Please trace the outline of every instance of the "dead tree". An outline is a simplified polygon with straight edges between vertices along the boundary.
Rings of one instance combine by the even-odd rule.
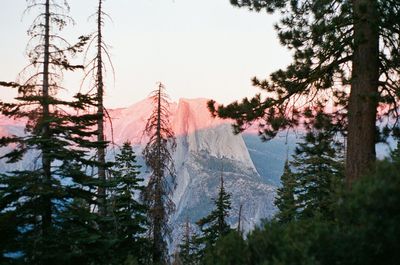
[[[92,50],[91,47],[94,47],[94,54],[92,59],[85,65],[86,73],[83,80],[83,84],[90,80],[89,89],[88,93],[92,95],[93,103],[97,117],[97,140],[98,144],[96,157],[97,167],[97,176],[100,182],[97,194],[99,210],[100,215],[105,216],[107,213],[107,202],[106,198],[107,194],[107,169],[110,167],[106,161],[106,150],[108,143],[105,134],[105,120],[107,116],[107,111],[104,105],[105,81],[106,66],[110,66],[114,75],[114,69],[112,63],[111,58],[107,49],[107,45],[104,40],[103,31],[105,17],[110,17],[103,10],[103,0],[98,0],[98,4],[96,12],[91,16],[96,18],[96,30],[93,34],[88,48],[87,53]]]
[[[169,101],[163,85],[159,83],[158,89],[152,92],[151,97],[154,108],[147,122],[144,133],[148,137],[148,141],[143,151],[144,158],[147,165],[151,171],[148,184],[143,194],[143,198],[149,209],[148,215],[152,244],[152,254],[153,264],[167,264],[167,248],[166,237],[169,233],[168,224],[168,217],[174,210],[175,206],[171,199],[171,197],[175,184],[175,172],[172,155],[176,147],[176,143],[173,130],[172,130],[169,119]]]

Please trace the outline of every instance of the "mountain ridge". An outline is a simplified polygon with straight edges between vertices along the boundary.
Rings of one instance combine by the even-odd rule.
[[[176,136],[177,148],[173,156],[177,173],[177,185],[172,198],[176,206],[176,211],[171,217],[170,224],[174,231],[172,244],[176,244],[182,231],[180,229],[187,218],[193,223],[210,212],[213,207],[212,199],[217,195],[220,175],[224,175],[226,188],[232,195],[232,209],[229,223],[234,227],[237,222],[238,208],[243,204],[243,227],[245,231],[250,230],[265,218],[271,218],[276,209],[273,203],[277,187],[266,182],[257,171],[242,135],[233,134],[230,121],[211,117],[206,105],[207,99],[201,98],[198,99],[181,99],[177,102],[172,102],[169,107],[171,113],[170,122]],[[119,145],[126,141],[131,142],[145,170],[142,174],[146,177],[146,168],[140,156],[146,138],[143,134],[144,127],[153,107],[151,99],[145,99],[128,107],[109,110],[110,119],[113,129],[110,125],[106,126],[107,138]],[[23,133],[23,123],[15,123],[1,119],[0,131],[4,133]],[[31,166],[32,156],[28,155],[25,162],[20,163],[18,167]],[[0,172],[11,168],[9,164],[6,168],[4,164],[0,163]],[[112,156],[110,150],[107,155]],[[1,148],[0,153],[5,151]]]

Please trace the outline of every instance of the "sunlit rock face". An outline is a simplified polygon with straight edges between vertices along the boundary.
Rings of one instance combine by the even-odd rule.
[[[240,204],[242,207],[242,222],[244,230],[249,230],[264,218],[269,218],[274,214],[275,210],[273,203],[276,188],[263,179],[259,174],[253,163],[245,142],[241,135],[234,135],[229,121],[212,118],[206,106],[207,99],[180,99],[178,103],[170,103],[170,117],[171,125],[175,133],[177,142],[177,148],[174,154],[175,167],[177,172],[176,185],[173,196],[176,207],[175,213],[171,218],[171,223],[174,233],[173,239],[179,238],[183,223],[187,220],[193,223],[210,212],[213,207],[212,199],[217,195],[221,173],[224,177],[226,190],[232,194],[232,209],[229,221],[234,228],[237,224]],[[114,140],[118,145],[127,140],[136,146],[136,150],[140,155],[140,148],[146,140],[142,133],[147,119],[152,109],[151,101],[147,99],[137,103],[125,109],[111,110],[110,114],[112,119],[114,134]]]
[[[174,232],[173,238],[175,244],[179,238],[183,224],[187,220],[194,224],[197,220],[209,213],[213,207],[212,199],[216,197],[221,175],[224,176],[226,190],[232,195],[232,208],[229,221],[233,228],[237,225],[240,205],[242,205],[242,228],[246,231],[250,230],[262,219],[271,217],[276,210],[273,203],[276,189],[272,181],[268,181],[258,173],[242,135],[234,135],[229,121],[212,118],[206,106],[207,99],[180,99],[178,103],[171,103],[169,107],[171,124],[176,136],[177,148],[174,154],[175,167],[177,172],[176,185],[173,195],[173,200],[177,208],[171,219],[171,227]],[[127,140],[131,142],[139,156],[146,141],[143,131],[147,120],[152,110],[152,103],[150,99],[146,99],[126,108],[109,110],[109,121],[107,125],[107,139],[113,142],[118,146]],[[2,118],[0,122],[0,135],[17,134],[23,134],[23,122],[17,122]],[[0,161],[0,170],[4,172],[17,167],[34,166],[34,153],[28,155],[17,165],[6,165]],[[117,149],[111,147],[107,154],[111,160]],[[147,168],[143,167],[143,176],[148,174]],[[4,153],[7,150],[3,148],[0,152]],[[138,160],[143,164],[142,159]]]

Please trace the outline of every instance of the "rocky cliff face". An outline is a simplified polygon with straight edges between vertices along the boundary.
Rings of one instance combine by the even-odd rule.
[[[268,184],[259,175],[253,163],[245,143],[241,135],[233,135],[229,121],[211,118],[206,106],[207,99],[181,99],[177,104],[173,103],[170,107],[171,115],[170,119],[177,139],[177,149],[174,155],[175,165],[177,172],[177,185],[173,197],[176,207],[176,212],[171,218],[171,226],[175,232],[173,236],[175,240],[180,237],[180,229],[187,218],[192,224],[209,213],[213,207],[212,199],[217,196],[220,177],[223,173],[226,190],[232,194],[232,209],[229,221],[233,227],[237,226],[240,204],[243,208],[243,229],[248,231],[263,219],[271,217],[275,211],[275,207],[273,203],[276,187]],[[145,122],[151,111],[151,102],[144,100],[126,109],[115,110],[111,112],[114,130],[114,140],[118,143],[128,140],[137,145],[141,145],[145,140],[142,136]]]
[[[276,188],[261,178],[252,160],[245,142],[241,135],[233,135],[229,121],[211,118],[206,106],[207,99],[182,99],[177,103],[172,103],[169,108],[171,113],[170,120],[177,139],[177,149],[174,155],[175,165],[177,172],[177,184],[173,197],[176,207],[176,212],[171,218],[171,225],[175,232],[173,236],[175,243],[180,236],[180,229],[187,218],[193,223],[210,212],[213,206],[212,198],[217,197],[220,174],[224,175],[226,190],[232,194],[232,209],[229,221],[234,228],[237,224],[238,220],[239,205],[243,205],[243,229],[248,230],[252,228],[263,218],[270,218],[275,210],[273,203]],[[108,123],[108,140],[112,140],[118,145],[128,140],[134,145],[138,155],[142,154],[141,149],[146,140],[142,132],[152,109],[151,100],[146,99],[127,108],[110,110],[112,129]],[[18,123],[5,119],[0,119],[0,135],[23,134],[23,122]],[[34,166],[34,154],[30,153],[17,165],[6,165],[0,161],[0,171],[10,170],[16,167]],[[113,153],[110,149],[109,158]],[[2,148],[1,153],[7,151]]]

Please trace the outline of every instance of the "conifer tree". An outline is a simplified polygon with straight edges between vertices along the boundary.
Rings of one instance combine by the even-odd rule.
[[[232,4],[239,7],[245,7],[258,12],[264,10],[270,13],[280,13],[282,17],[275,27],[277,29],[280,42],[293,52],[293,61],[287,68],[273,72],[267,80],[253,79],[253,85],[268,93],[265,98],[260,95],[224,106],[219,106],[217,111],[212,100],[208,106],[212,112],[222,118],[232,118],[236,120],[235,128],[237,132],[243,130],[247,124],[260,121],[260,132],[264,138],[274,137],[279,129],[297,125],[299,118],[295,103],[300,101],[313,103],[333,100],[337,107],[334,112],[340,120],[347,115],[348,132],[347,136],[346,179],[349,185],[371,167],[375,157],[375,150],[377,109],[378,103],[387,106],[381,115],[398,117],[397,113],[399,98],[399,88],[400,42],[397,36],[400,23],[400,2],[393,0],[384,1],[372,0],[358,0],[346,1],[338,0],[322,1],[318,0],[306,1],[278,0],[231,0]],[[350,95],[346,89],[350,85]]]
[[[17,162],[29,156],[35,157],[34,166],[21,170],[14,170],[0,176],[0,222],[0,227],[4,227],[4,222],[15,221],[12,225],[6,227],[8,232],[13,233],[13,237],[1,247],[1,257],[9,257],[10,263],[36,264],[70,264],[75,260],[82,260],[82,252],[87,249],[77,248],[90,245],[98,239],[94,218],[88,206],[93,203],[93,192],[98,185],[86,174],[84,167],[94,165],[87,158],[91,149],[100,143],[92,143],[91,138],[96,132],[91,129],[95,125],[96,117],[84,111],[91,102],[90,98],[78,93],[72,102],[57,98],[57,93],[61,86],[63,72],[84,68],[82,66],[69,64],[68,59],[82,50],[88,38],[82,36],[77,44],[71,45],[57,33],[73,21],[67,14],[69,7],[66,1],[28,0],[27,11],[38,9],[38,14],[28,32],[30,38],[28,54],[30,63],[20,75],[18,82],[2,82],[1,85],[18,88],[18,96],[15,103],[1,103],[1,111],[3,115],[13,118],[24,118],[28,120],[25,130],[25,135],[4,137],[0,138],[0,146],[12,145],[13,150],[2,157],[9,163]],[[71,223],[74,230],[65,230]],[[76,115],[72,114],[77,110],[84,114]]]
[[[134,257],[144,265],[148,243],[144,238],[147,228],[147,219],[146,215],[147,211],[145,205],[138,201],[140,193],[145,188],[142,185],[143,179],[139,177],[139,165],[137,165],[136,156],[129,142],[125,142],[120,150],[120,152],[116,157],[115,166],[113,170],[113,182],[115,182],[115,188],[111,189],[112,209],[115,225],[115,231],[117,243],[114,249],[114,255],[121,259],[121,263],[126,260],[129,256]]]
[[[216,241],[221,237],[228,234],[232,230],[227,222],[227,220],[231,206],[231,194],[227,193],[224,187],[224,180],[221,174],[219,192],[217,197],[214,201],[215,209],[207,216],[199,220],[197,224],[200,228],[202,234],[200,235],[199,239],[204,245],[205,249],[214,246]]]
[[[104,125],[104,106],[103,99],[104,91],[103,68],[103,50],[104,45],[102,36],[102,31],[103,21],[102,0],[99,0],[98,6],[97,17],[97,52],[94,66],[97,68],[96,78],[97,98],[97,113],[98,117],[97,124],[98,129],[97,136],[97,140],[100,142],[105,142]],[[98,170],[98,177],[103,183],[104,186],[106,181],[105,158],[105,150],[104,146],[100,146],[97,150],[97,158],[99,163]],[[99,208],[100,214],[106,214],[106,204],[105,200],[106,194],[105,187],[100,186],[98,193],[99,198],[103,200],[99,204]]]
[[[106,150],[108,143],[105,134],[105,119],[107,111],[104,106],[105,78],[106,66],[109,65],[113,70],[113,65],[103,35],[103,29],[105,21],[104,17],[108,16],[103,10],[104,0],[98,0],[97,10],[93,15],[96,19],[96,30],[92,35],[91,41],[86,53],[90,52],[93,45],[95,49],[94,54],[94,58],[90,59],[85,68],[86,72],[82,83],[89,83],[89,93],[92,98],[92,105],[94,106],[97,117],[97,141],[104,144],[98,146],[96,151],[97,171],[97,176],[101,183],[98,189],[98,194],[97,194],[99,209],[99,214],[103,216],[107,216],[107,189],[110,184],[107,180],[107,170],[112,166],[111,162],[106,161]]]
[[[295,175],[292,171],[289,164],[287,159],[285,162],[283,175],[281,177],[281,181],[282,185],[277,191],[277,196],[275,200],[275,205],[278,207],[279,211],[276,216],[279,222],[285,223],[290,222],[295,220],[296,214],[296,203],[295,199],[296,181]]]
[[[290,164],[294,169],[295,187],[291,187],[295,193],[295,205],[299,218],[307,218],[319,215],[326,219],[331,220],[333,217],[333,206],[335,202],[334,194],[344,178],[344,173],[342,157],[343,147],[341,143],[335,139],[336,133],[333,129],[332,121],[329,115],[319,111],[312,120],[309,126],[308,131],[303,138],[303,142],[299,143],[292,160]],[[292,203],[292,198],[290,198],[284,203]]]
[[[195,265],[199,263],[199,243],[197,235],[190,229],[190,224],[188,220],[187,220],[185,224],[185,232],[182,241],[179,245],[179,261],[184,265]]]
[[[152,260],[153,264],[167,264],[167,248],[166,237],[169,233],[168,222],[168,216],[173,212],[175,207],[170,197],[175,186],[175,171],[173,161],[172,154],[176,147],[176,143],[173,130],[172,130],[169,119],[169,102],[163,84],[159,83],[158,89],[154,91],[151,96],[154,106],[153,111],[147,122],[144,133],[149,137],[149,139],[143,151],[144,158],[147,165],[151,171],[148,184],[143,193],[143,198],[148,208],[148,215],[152,244]]]

